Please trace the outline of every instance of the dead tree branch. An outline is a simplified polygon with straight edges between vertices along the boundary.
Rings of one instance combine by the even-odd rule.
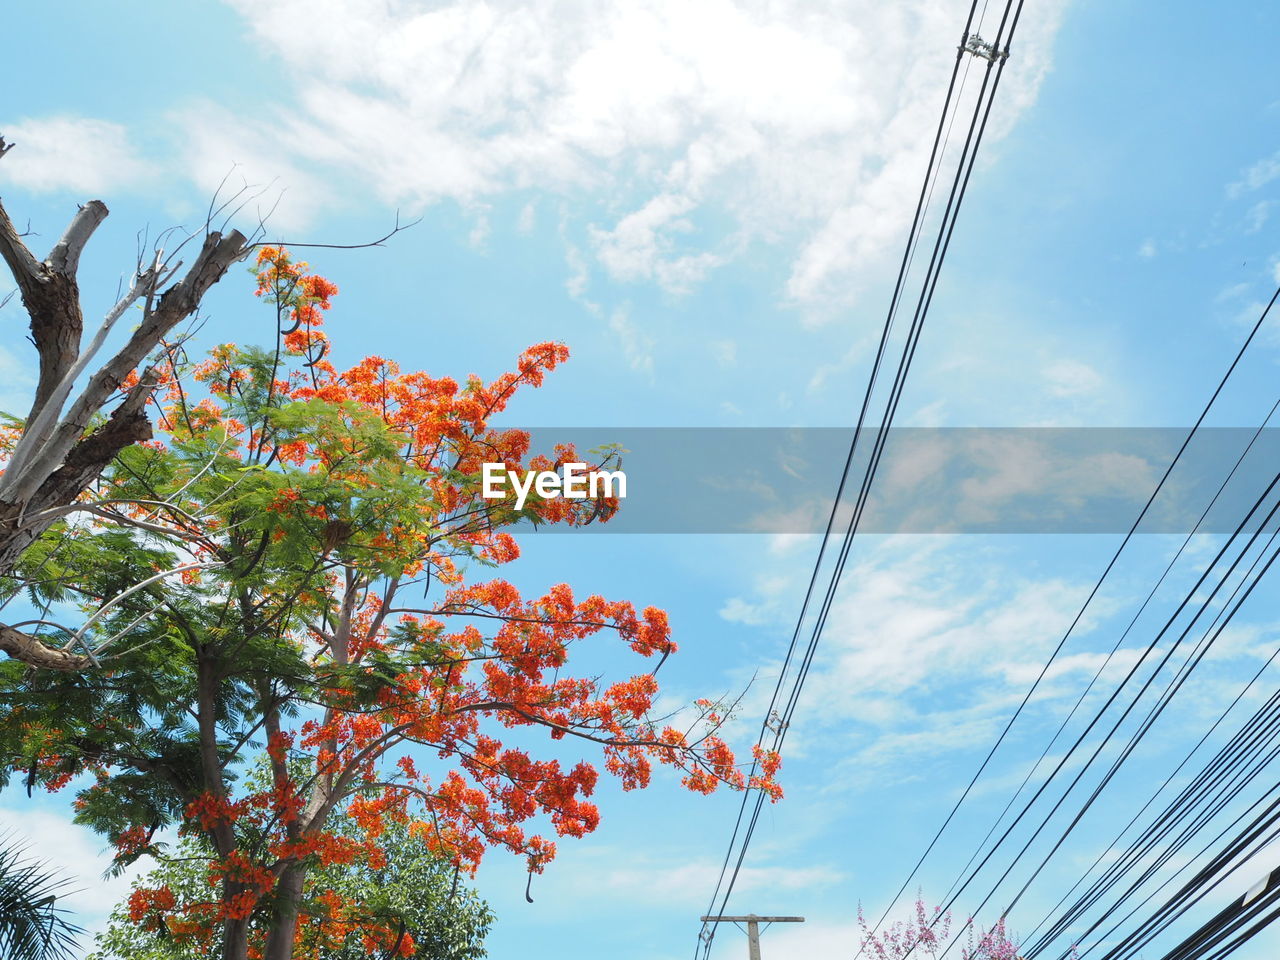
[[[251,247],[243,233],[204,230],[200,248],[182,279],[170,283],[183,265],[156,249],[148,264],[139,263],[129,290],[106,316],[88,344],[84,344],[84,321],[77,276],[80,258],[93,233],[109,214],[106,205],[94,199],[79,208],[61,237],[43,260],[36,259],[0,201],[0,254],[17,284],[39,358],[39,374],[32,406],[0,480],[0,575],[10,573],[24,550],[97,479],[121,450],[153,435],[144,407],[160,379],[154,366],[147,367],[113,410],[105,410],[109,400],[157,349],[171,330],[196,312],[204,295]],[[35,666],[68,671],[84,668],[89,658],[50,648],[34,637],[0,624],[0,651]],[[142,304],[142,319],[123,345],[94,371],[92,365],[118,320],[135,304]],[[0,136],[0,159],[13,147]],[[105,412],[106,419],[91,429],[92,422]],[[198,235],[190,235],[177,246],[179,250]]]

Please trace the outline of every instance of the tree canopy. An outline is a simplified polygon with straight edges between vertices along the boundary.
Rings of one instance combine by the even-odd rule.
[[[322,960],[364,960],[372,947],[393,955],[416,955],[441,960],[478,960],[485,955],[484,938],[494,917],[487,904],[460,878],[458,869],[427,851],[402,820],[388,823],[380,841],[386,861],[374,866],[364,859],[333,861],[310,872],[303,892],[312,922],[303,927],[294,955]],[[166,889],[174,893],[174,902],[193,903],[209,895],[206,867],[217,856],[202,837],[184,837],[174,854],[136,883],[138,894],[118,907],[88,960],[201,960],[208,955],[199,939],[186,934],[183,924],[158,916],[150,909],[151,891]],[[333,825],[336,833],[356,839],[358,824],[338,815]]]
[[[523,506],[480,496],[481,463],[502,462],[508,470],[546,470],[584,457],[568,446],[534,453],[527,433],[490,425],[519,390],[536,386],[569,356],[564,344],[537,343],[493,382],[402,371],[394,361],[373,355],[344,370],[332,364],[322,321],[337,288],[281,248],[263,247],[256,263],[257,293],[276,310],[278,339],[270,350],[221,345],[197,362],[181,342],[168,344],[154,377],[157,439],[124,447],[71,511],[57,518],[21,556],[3,586],[46,610],[80,609],[70,626],[41,617],[40,642],[49,649],[81,650],[87,669],[42,671],[16,659],[0,663],[0,777],[53,790],[77,784],[77,819],[110,838],[120,865],[157,852],[156,833],[173,825],[211,850],[198,897],[186,887],[139,887],[130,902],[130,919],[234,960],[291,958],[333,911],[359,909],[358,898],[336,890],[321,908],[307,893],[314,874],[352,863],[375,873],[388,864],[386,837],[404,834],[431,856],[472,873],[489,847],[515,852],[537,873],[556,855],[555,836],[581,837],[595,829],[601,815],[591,799],[600,773],[584,747],[628,790],[648,786],[654,763],[674,768],[687,788],[706,793],[723,784],[777,795],[778,756],[755,747],[755,774],[746,775],[718,733],[722,709],[698,700],[678,724],[653,718],[657,665],[677,650],[664,610],[575,592],[564,582],[529,598],[504,578],[480,574],[518,559],[515,524],[605,522],[618,507],[615,501],[530,498]],[[610,679],[573,673],[574,650],[610,639],[637,661],[635,672]],[[370,949],[405,949],[390,920],[368,940]],[[270,776],[257,781],[243,774],[259,749],[267,754]],[[24,424],[9,431],[10,449],[21,446]]]

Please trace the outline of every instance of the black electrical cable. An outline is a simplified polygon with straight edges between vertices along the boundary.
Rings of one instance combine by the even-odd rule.
[[[1074,957],[1084,958],[1101,945],[1110,942],[1111,937],[1154,898],[1167,888],[1182,874],[1207,853],[1233,829],[1269,798],[1264,794],[1252,803],[1249,807],[1242,811],[1213,838],[1198,851],[1195,856],[1180,868],[1160,886],[1150,892],[1147,896],[1111,927],[1099,936],[1096,942],[1082,951],[1067,951]]]
[[[1005,817],[1021,795],[1036,772],[1048,757],[1050,752],[1067,728],[1094,687],[1098,683],[1125,641],[1162,586],[1222,495],[1251,451],[1267,425],[1280,407],[1280,400],[1277,400],[1267,415],[1253,433],[1249,441],[1218,488],[1165,568],[1099,667],[1035,762],[1029,767],[1026,775],[988,830],[950,888],[945,893],[943,899],[949,898],[954,889],[954,885],[980,854]],[[1084,607],[1080,610],[1068,631],[1059,645],[1059,650],[1078,622],[1103,581],[1099,580]],[[1146,509],[1149,509],[1172,469],[1176,464],[1179,457],[1175,457],[1164,477],[1147,502]],[[1145,515],[1144,510],[1130,530],[1131,536]],[[1078,880],[1076,885],[1070,889],[1058,906],[1074,891],[1081,881]],[[1045,668],[1046,670],[1056,656],[1056,650]],[[1144,806],[1136,816],[1140,816],[1147,808]],[[1039,681],[1030,689],[1033,694]],[[1118,559],[1119,551],[1112,560]],[[1119,548],[1123,550],[1125,543]],[[996,747],[1000,746],[998,740]]]
[[[1264,703],[1236,734],[1221,748],[1210,763],[1165,809],[1108,871],[1112,877],[1105,873],[1077,905],[1094,895],[1100,884],[1111,886],[1175,826],[1193,812],[1216,787],[1219,792],[1183,831],[1106,912],[1084,935],[1091,932],[1192,837],[1218,814],[1233,797],[1261,773],[1280,753],[1280,748],[1274,749],[1259,761],[1251,760],[1261,746],[1274,741],[1276,703],[1280,702],[1279,691]],[[1217,719],[1210,731],[1221,723],[1279,654],[1278,649],[1267,660]],[[1191,860],[1160,886],[1167,886],[1264,799],[1265,795],[1241,814]],[[1143,901],[1102,937],[1103,943],[1138,910],[1158,893],[1159,889],[1151,892]],[[1157,797],[1186,764],[1207,738],[1207,733],[1156,792]],[[1020,951],[1030,960],[1055,934],[1051,931],[1031,949]],[[1136,816],[1120,833],[1113,846],[1137,820]],[[1251,761],[1254,767],[1239,775],[1238,769]],[[1250,569],[1249,578],[1264,554],[1260,554]],[[1268,543],[1268,549],[1278,534],[1273,533]],[[1086,874],[1100,862],[1100,856]],[[1229,773],[1236,779],[1225,779]]]
[[[935,243],[926,274],[925,287],[917,304],[907,338],[906,349],[897,369],[881,426],[876,432],[870,459],[861,484],[850,523],[844,535],[833,575],[828,585],[798,677],[783,714],[783,730],[793,713],[834,598],[844,566],[859,525],[905,384],[906,379],[954,228],[960,206],[993,99],[987,99],[981,126],[977,125],[977,113],[971,123],[962,153],[963,180],[958,176],[952,187],[943,215],[944,229]],[[993,62],[989,62],[979,99],[979,108],[991,74]],[[1011,5],[1006,4],[1005,18]]]
[[[956,57],[930,153],[924,180],[916,205],[906,244],[858,418],[816,560],[804,597],[795,628],[761,727],[758,740],[763,743],[790,664],[799,640],[801,629],[814,593],[829,538],[832,534],[845,486],[855,458],[858,444],[893,324],[909,267],[923,222],[935,169],[938,163],[947,121],[956,87],[964,45],[962,41]],[[747,805],[749,794],[744,793],[723,865],[708,910],[713,910],[725,878]],[[977,0],[972,0],[964,31],[966,41],[977,7]],[[700,935],[700,941],[706,940],[709,947],[709,938]],[[751,770],[753,775],[757,768],[754,761]],[[703,933],[709,928],[704,922]]]
[[[1257,320],[1172,460],[1155,489],[1096,583],[1066,632],[1042,668],[1039,674],[973,777],[922,855],[877,923],[877,927],[883,922],[942,835],[977,782],[1043,679],[1054,661],[1118,560],[1123,551],[1136,532],[1172,472],[1201,426],[1232,375],[1247,351],[1280,295],[1280,288],[1277,289]],[[1041,786],[1032,799],[1006,831],[976,869],[968,877],[961,888],[948,898],[948,906],[953,903],[987,862],[1032,805],[1044,791],[1100,717],[1098,715]],[[1118,694],[1118,689],[1103,707],[1104,712]],[[1121,686],[1133,675],[1132,669]],[[951,890],[955,888],[954,881]]]
[[[1148,732],[1184,684],[1194,668],[1199,664],[1230,621],[1234,613],[1249,595],[1269,567],[1269,563],[1249,581],[1249,585],[1235,606],[1230,608],[1232,612],[1224,616],[1226,606],[1210,624],[1202,641],[1193,649],[1184,666],[1177,673],[1148,715],[1131,736],[1129,741],[1115,760],[1061,837],[1050,850],[1000,916],[1005,917],[1019,901],[1031,884],[1039,875],[1052,857],[1062,845],[1070,832],[1080,821],[1088,810],[1115,776],[1120,767],[1132,754],[1137,745]],[[1157,668],[1148,682],[1150,684],[1168,660],[1168,655]],[[1242,580],[1226,602],[1230,604],[1236,593],[1246,580]],[[1270,543],[1277,536],[1273,532],[1264,550],[1270,547]],[[1148,687],[1144,685],[1134,703],[1135,704]],[[1109,736],[1095,753],[1095,757],[1110,739]],[[1261,552],[1251,568],[1256,565],[1263,555]],[[1214,626],[1220,618],[1222,622],[1215,630]],[[1280,509],[1280,501],[1273,510]],[[1181,636],[1174,647],[1182,642]],[[1183,636],[1192,628],[1190,624]],[[1234,570],[1234,563],[1227,576]],[[1251,540],[1260,536],[1260,531]]]
[[[1242,775],[1229,779],[1242,764],[1246,763],[1280,732],[1280,693],[1278,689],[1219,751],[1208,765],[1183,789],[1067,911],[1032,945],[1026,945],[1050,917],[1044,919],[1025,936],[1019,953],[1028,960],[1032,960],[1111,889],[1216,788],[1219,794],[1187,829],[1164,848],[1159,859],[1107,909],[1108,915],[1133,894],[1149,874],[1182,849],[1189,839],[1280,754],[1279,745]],[[1082,875],[1086,878],[1115,847],[1159,795],[1175,778],[1208,738],[1208,732],[1146,803]],[[1274,653],[1250,682],[1245,686],[1211,728],[1215,729],[1276,657]],[[1066,900],[1065,896],[1050,912],[1051,918]],[[1067,896],[1083,882],[1078,880]]]
[[[800,668],[796,682],[780,722],[774,749],[781,748],[819,639],[863,508],[905,380],[936,285],[938,275],[953,234],[957,216],[969,183],[977,150],[985,131],[1005,57],[1001,56],[989,98],[984,99],[996,60],[990,60],[962,154],[960,164],[943,217],[943,228],[934,246],[925,283],[908,336],[906,352],[900,362],[889,402],[863,482],[854,516],[845,535],[839,559]],[[759,795],[746,831],[740,853],[729,882],[730,891],[741,867],[763,805],[763,797]],[[993,49],[998,49],[1013,4],[1008,0]],[[1005,48],[1006,55],[1022,6],[1020,0]]]
[[[1106,942],[1144,907],[1173,884],[1231,830],[1268,798],[1265,794],[1239,814],[1185,864],[1151,891],[1122,917],[1098,937],[1094,943],[1082,951],[1074,948],[1075,944],[1062,951],[1061,957],[1084,958]],[[1075,939],[1082,941],[1097,930],[1126,899],[1135,894],[1141,882],[1130,885],[1123,896]],[[1273,748],[1240,783],[1242,789],[1280,755],[1280,748]],[[1185,841],[1175,845],[1145,871],[1141,881],[1148,879],[1167,862],[1184,845]],[[1217,810],[1206,811],[1202,819],[1207,823],[1209,818],[1221,810],[1225,803],[1220,801]],[[1199,827],[1193,824],[1187,831],[1192,834]],[[1026,954],[1029,960],[1032,954]]]
[[[828,540],[833,530],[836,517],[843,499],[844,489],[855,458],[857,445],[864,425],[880,367],[884,356],[893,320],[899,305],[907,271],[914,256],[915,247],[922,224],[924,209],[928,198],[932,196],[932,180],[944,126],[949,138],[950,130],[947,120],[951,100],[953,95],[960,62],[963,58],[977,4],[973,0],[966,23],[962,41],[958,49],[946,98],[931,152],[929,164],[918,201],[907,245],[899,271],[884,330],[882,334],[872,371],[849,451],[823,539],[792,639],[762,727],[761,741],[773,718],[778,695],[781,691],[787,668],[793,656],[806,615],[813,596]],[[731,876],[722,903],[726,902],[740,868],[763,803],[763,796],[757,796],[756,805],[746,832],[738,861]],[[730,845],[712,900],[712,910],[724,884],[725,874],[747,805],[746,796],[740,808]],[[788,719],[794,708],[800,687],[812,661],[813,640],[809,647],[792,695],[788,700],[785,715]],[[775,749],[781,745],[781,740],[785,738],[787,719],[783,719],[779,725],[779,734],[775,741]],[[705,921],[700,941],[705,942],[707,951],[714,933],[713,926],[711,936],[707,936],[708,929]],[[938,255],[938,244],[935,244],[931,270],[941,266],[941,259]],[[970,125],[969,139],[973,137],[973,130],[982,101],[980,95],[974,118]],[[947,210],[956,199],[956,187],[954,181]],[[924,319],[921,310],[917,306],[917,321]],[[901,363],[899,370],[900,377],[904,372]],[[989,115],[990,106],[989,102],[986,109]],[[886,422],[880,432],[888,427]],[[950,225],[954,229],[954,217]],[[966,173],[965,180],[966,187],[968,178]],[[958,212],[958,202],[954,205]],[[982,124],[985,128],[985,116]],[[966,140],[966,152],[969,146]],[[973,168],[970,162],[969,171]]]
[[[1197,884],[1202,883],[1211,875],[1222,858],[1221,854],[1217,858],[1199,872],[1193,880],[1186,885],[1184,887],[1174,899],[1161,908],[1163,912],[1166,913],[1179,903],[1179,897],[1185,899],[1187,892],[1193,890]],[[1279,550],[1272,553],[1268,560],[1266,565],[1253,581],[1251,583],[1245,595],[1240,598],[1239,602],[1235,604],[1226,620],[1222,626],[1224,629],[1227,623],[1244,602],[1248,595],[1261,579],[1275,560],[1280,554],[1280,550]],[[1144,928],[1151,928],[1153,924],[1157,924],[1160,919],[1160,914],[1159,911],[1156,917],[1144,924]],[[1265,817],[1267,813],[1275,807],[1275,803],[1258,819],[1255,819],[1255,825],[1260,822],[1262,817]],[[1104,935],[1101,942],[1105,942],[1116,928],[1114,926],[1111,931]],[[1143,928],[1138,928],[1140,929],[1129,936],[1133,937],[1137,937],[1142,934]],[[1093,925],[1088,932],[1087,930],[1085,935],[1097,928],[1101,921]],[[1268,823],[1280,818],[1280,814],[1275,815]],[[1276,534],[1273,533],[1270,540],[1274,541]],[[1126,943],[1133,942],[1127,938]],[[1107,957],[1113,957],[1110,952]],[[1238,817],[1236,822],[1238,822],[1240,818]],[[1273,757],[1269,757],[1268,761]],[[1150,900],[1150,896],[1146,899]],[[1256,775],[1256,770],[1253,775]],[[1256,803],[1253,805],[1256,807]]]
[[[964,882],[952,897],[941,908],[940,915],[945,915],[955,901],[964,891],[987,863],[1008,837],[1012,831],[1029,811],[1050,784],[1057,773],[1059,773],[1066,763],[1088,736],[1089,734],[1111,706],[1123,690],[1125,685],[1131,680],[1142,664],[1154,652],[1159,641],[1176,621],[1185,607],[1186,609],[1200,588],[1201,588],[1217,565],[1229,550],[1230,546],[1240,534],[1248,525],[1254,515],[1270,495],[1277,483],[1280,483],[1280,475],[1277,475],[1271,482],[1261,496],[1240,523],[1231,537],[1222,547],[1210,563],[1208,563],[1204,571],[1183,601],[1161,629],[1148,647],[1143,653],[1141,658],[1134,665],[1117,688],[1111,695],[1101,709],[1097,713],[1089,724],[1076,740],[1069,753],[1064,756],[1048,779],[1043,784],[1032,798],[1006,830],[997,843],[977,867],[969,875]],[[1137,695],[1124,711],[1120,718],[1103,739],[1098,747],[1077,774],[1064,793],[1046,816],[1042,820],[1036,830],[1011,862],[998,879],[987,895],[974,913],[978,913],[991,899],[1017,865],[1019,860],[1025,853],[1057,812],[1073,790],[1080,781],[1096,759],[1111,738],[1128,717],[1130,713],[1139,702],[1142,697],[1151,686],[1162,669],[1169,660],[1172,654],[1185,639],[1194,625],[1199,619],[1222,587],[1229,578],[1245,555],[1243,551],[1230,565],[1229,569],[1225,574],[1221,576],[1217,584],[1213,587],[1212,592],[1204,602],[1200,604],[1196,612],[1190,621],[1169,651],[1165,653],[1152,675],[1147,678]],[[1085,812],[1097,797],[1097,790],[1093,796],[1089,799],[1066,832],[1069,833]],[[1276,504],[1272,507],[1266,518],[1260,526],[1260,530],[1265,528],[1272,516],[1275,516],[1276,511],[1280,511],[1280,500],[1277,500]],[[1254,580],[1240,600],[1242,604],[1249,594],[1258,583]],[[1239,607],[1239,603],[1236,606],[1231,613],[1222,624],[1224,628]],[[956,941],[952,941],[943,952],[942,956],[946,956]],[[1257,539],[1258,532],[1254,532],[1249,541],[1249,545],[1252,545],[1253,541]],[[1257,576],[1262,576],[1270,566],[1271,561],[1268,561],[1262,572]],[[1039,869],[1043,869],[1043,865]]]
[[[1169,960],[1191,960],[1205,955],[1204,951],[1230,932],[1258,914],[1265,908],[1280,900],[1280,887],[1271,886],[1275,881],[1275,870],[1268,878],[1268,888],[1259,900],[1238,907],[1233,905],[1227,909],[1236,915],[1222,918],[1214,936],[1199,938],[1197,942],[1169,955]],[[1217,960],[1230,954],[1259,933],[1280,916],[1280,909],[1276,909],[1223,946],[1208,956],[1205,960]]]
[[[1033,775],[1047,757],[1050,751],[1075,715],[1085,698],[1099,680],[1120,646],[1186,549],[1251,451],[1280,406],[1278,399],[1267,415],[1255,430],[1247,444],[1208,504],[1148,595],[1113,649],[1081,695],[1048,744],[985,836],[977,849],[963,869],[967,870],[1023,791]],[[1176,777],[1222,722],[1265,669],[1265,664],[1255,677],[1237,696],[1219,718],[1201,738],[1170,776],[1170,780]],[[1058,910],[1101,862],[1103,853],[1077,880],[1050,911],[1050,916]],[[1158,791],[1141,807],[1108,848],[1120,842],[1124,835],[1137,822],[1159,795]],[[1024,937],[1024,943],[1036,934],[1050,917],[1046,917]],[[1042,938],[1032,950],[1040,948],[1049,941]],[[1071,921],[1065,913],[1058,924]],[[1084,896],[1076,904],[1083,902]],[[951,889],[945,895],[950,896]]]
[[[883,923],[947,828],[1005,740],[1012,727],[1022,713],[1114,567],[1143,520],[1237,367],[1280,296],[1278,287],[1256,322],[1143,508],[1101,574],[1063,636],[1041,669],[1037,677],[1001,732],[956,802],[878,921],[872,932]],[[990,831],[979,846],[979,851],[990,835]],[[974,860],[971,856],[961,875]],[[1049,782],[1047,779],[1037,796]]]
[[[1194,907],[1229,877],[1240,864],[1231,865],[1240,857],[1249,858],[1260,852],[1280,836],[1280,798],[1277,798],[1222,850],[1205,865],[1148,919],[1104,954],[1101,960],[1128,960]],[[1217,878],[1209,882],[1216,873]]]
[[[1195,584],[1135,664],[1077,739],[1066,755],[1061,759],[1049,777],[1006,830],[997,843],[977,867],[969,875],[956,892],[941,908],[942,913],[946,912],[969,885],[1025,816],[1079,747],[1085,740],[1144,662],[1155,650],[1160,640],[1174,624],[1183,610],[1189,605],[1210,574],[1280,481],[1279,473],[1270,483],[1228,540],[1207,566]],[[1129,705],[1070,784],[1067,789],[1022,848],[978,907],[976,913],[988,902],[1011,872],[1018,862],[1064,802],[1117,730],[1140,700],[1174,652],[1182,642],[1244,556],[1243,553],[1232,561],[1227,573],[1215,584],[1211,593],[1200,605],[1188,625],[1170,648]],[[1259,528],[1265,527],[1280,508],[1280,500],[1276,501]],[[1087,803],[1072,825],[1076,823],[1096,797],[1096,793]],[[1256,580],[1241,599],[1241,604],[1256,585]],[[1250,539],[1250,544],[1260,535],[1255,532]],[[1270,567],[1270,560],[1263,572]],[[1231,620],[1229,616],[1223,626]]]
[[[1034,945],[1028,948],[1024,944],[1048,919],[1042,920],[1024,940],[1023,956],[1030,960],[1107,892],[1202,802],[1220,784],[1250,760],[1280,728],[1280,691],[1277,691],[1218,752],[1213,759],[1178,795],[1083,894]],[[1137,890],[1143,881],[1179,850],[1224,807],[1234,794],[1257,775],[1278,754],[1272,753],[1263,763],[1237,781],[1229,781],[1193,824],[1166,847],[1160,856],[1110,909],[1114,909]],[[1196,753],[1280,653],[1279,648],[1246,684],[1198,742],[1106,849],[1112,850]],[[1231,602],[1266,553],[1261,553],[1227,602]],[[1101,854],[1082,876],[1087,876],[1103,860]],[[1065,895],[1050,913],[1056,912],[1066,900]],[[1078,879],[1067,896],[1080,885]]]

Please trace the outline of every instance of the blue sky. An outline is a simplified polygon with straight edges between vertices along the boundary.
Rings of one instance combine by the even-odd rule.
[[[82,287],[89,304],[105,309],[131,262],[137,230],[196,222],[227,171],[262,187],[272,237],[349,243],[383,234],[396,215],[423,221],[377,250],[314,251],[309,259],[342,288],[328,324],[341,357],[377,352],[438,374],[500,373],[528,343],[562,338],[574,359],[511,409],[510,422],[536,426],[840,426],[852,423],[966,6],[957,0],[614,3],[279,0],[273,4],[68,0],[57,23],[32,3],[4,12],[12,83],[0,131],[18,146],[0,164],[0,185],[9,211],[51,244],[78,201],[100,196],[113,210],[84,259]],[[899,418],[924,426],[1182,426],[1193,420],[1275,283],[1280,249],[1280,111],[1271,64],[1280,11],[1265,5],[1030,0]],[[766,956],[852,957],[859,901],[877,915],[946,812],[1117,544],[1112,537],[869,537],[856,548],[790,739],[783,803],[766,811],[731,909],[808,916],[808,923],[767,933]],[[477,880],[499,917],[490,945],[493,956],[688,957],[727,839],[737,797],[692,797],[667,780],[638,795],[605,790],[602,827],[588,840],[568,842],[526,905],[522,865],[493,853]],[[531,589],[557,582],[668,608],[683,652],[663,669],[673,699],[737,690],[759,674],[744,707],[743,740],[789,636],[816,540],[758,536],[538,536],[526,537],[515,580]],[[917,883],[935,901],[998,812],[1169,555],[1170,540],[1147,538],[1120,567],[1065,662]],[[1276,621],[1275,603],[1255,595],[1228,644],[1180,697],[1178,718],[1156,729],[1129,772],[1010,918],[1013,929],[1029,929],[1123,821],[1126,797],[1169,769],[1187,735],[1256,671]],[[29,801],[0,795],[0,820],[28,829],[93,886],[79,901],[93,924],[123,888],[98,882],[99,841],[67,824],[68,796]],[[1212,423],[1254,426],[1273,402],[1279,334],[1268,331],[1223,396]],[[269,319],[232,275],[208,298],[208,341],[265,339]],[[31,380],[19,306],[0,312],[0,408],[20,408]],[[745,947],[725,929],[713,955],[732,958]],[[1274,864],[1241,870],[1240,891]]]

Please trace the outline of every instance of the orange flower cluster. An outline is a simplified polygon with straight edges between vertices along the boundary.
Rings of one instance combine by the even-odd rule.
[[[156,917],[174,909],[177,900],[173,892],[166,888],[155,889],[143,888],[134,888],[128,899],[129,918],[136,923],[149,919],[154,921]]]
[[[223,824],[235,822],[244,810],[246,805],[242,802],[233,802],[221,797],[215,796],[211,791],[204,791],[187,805],[185,812],[186,820],[196,822],[202,830],[209,831]]]
[[[335,284],[320,276],[306,273],[307,262],[294,262],[286,249],[264,245],[257,256],[258,278],[257,295],[266,297],[277,305],[289,326],[282,332],[284,346],[290,353],[305,356],[313,363],[323,358],[328,349],[327,337],[319,328],[323,325],[322,313],[331,308],[331,298],[339,292]]]
[[[336,951],[354,937],[358,937],[362,948],[371,956],[392,956],[411,957],[417,954],[417,943],[408,931],[401,933],[390,923],[370,919],[362,914],[358,904],[350,904],[332,890],[325,890],[314,896],[318,909],[312,916],[312,922],[307,929],[300,931],[295,941],[294,956],[300,960],[317,960]]]
[[[151,831],[140,825],[134,825],[120,832],[114,842],[114,846],[120,855],[127,855],[139,852],[149,844],[151,837]]]
[[[215,861],[210,870],[210,879],[217,878],[227,882],[236,892],[222,902],[211,919],[215,921],[226,919],[243,919],[248,918],[263,896],[273,889],[276,878],[271,869],[255,862],[244,852],[237,850],[222,860]]]

